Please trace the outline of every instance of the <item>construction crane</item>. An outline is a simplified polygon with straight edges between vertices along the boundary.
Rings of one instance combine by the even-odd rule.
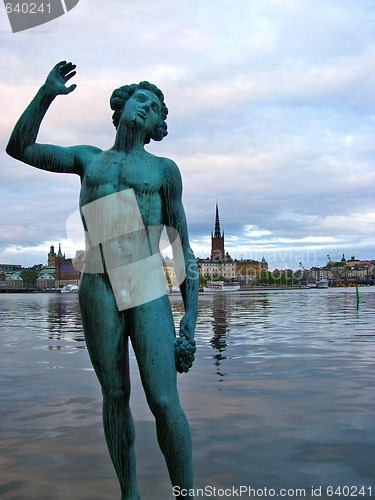
[[[302,275],[306,282],[306,285],[310,284],[309,283],[308,277],[308,273],[304,266],[303,266],[302,262],[299,262],[299,266],[302,271]]]

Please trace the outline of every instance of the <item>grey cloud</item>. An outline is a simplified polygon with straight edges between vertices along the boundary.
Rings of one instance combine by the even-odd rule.
[[[42,141],[66,145],[84,143],[106,148],[112,145],[114,134],[108,102],[111,91],[121,84],[148,79],[155,82],[164,91],[170,112],[168,138],[150,147],[152,153],[173,158],[180,166],[184,182],[184,202],[192,240],[198,249],[209,246],[209,236],[213,228],[214,206],[217,199],[230,253],[262,248],[315,249],[320,259],[325,260],[328,246],[335,252],[354,252],[353,245],[366,258],[374,257],[370,228],[373,211],[375,106],[373,69],[375,60],[374,6],[370,1],[342,0],[305,2],[268,0],[261,2],[247,0],[223,1],[145,2],[131,5],[111,0],[103,10],[101,1],[80,2],[69,14],[45,26],[14,36],[2,25],[0,52],[7,65],[0,70],[5,113],[0,123],[1,136],[7,136],[20,113],[35,93],[53,64],[66,57],[77,63],[76,92],[54,102],[41,129]],[[79,180],[38,172],[7,157],[0,151],[2,212],[0,245],[34,245],[63,238],[66,218],[77,208]],[[267,236],[249,237],[244,230],[248,224],[272,233]],[[326,238],[326,243],[308,243],[308,236]]]

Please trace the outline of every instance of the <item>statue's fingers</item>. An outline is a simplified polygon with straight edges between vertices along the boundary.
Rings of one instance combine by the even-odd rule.
[[[77,66],[74,63],[65,61],[61,61],[61,63],[59,63],[61,67],[61,69],[68,70],[74,69]]]
[[[71,71],[71,72],[65,75],[65,79],[66,81],[70,79],[74,76],[75,76],[76,72],[77,71]]]
[[[65,64],[66,66],[66,61],[61,61],[57,63],[54,67],[55,69],[59,69],[63,67]]]
[[[72,85],[66,88],[66,94],[71,93],[77,86],[76,84],[72,84]]]
[[[62,64],[58,69],[59,73],[64,77],[67,77],[71,72],[72,74],[74,70],[76,67],[77,66],[71,63],[64,63],[66,64]],[[75,71],[74,73],[75,74]]]

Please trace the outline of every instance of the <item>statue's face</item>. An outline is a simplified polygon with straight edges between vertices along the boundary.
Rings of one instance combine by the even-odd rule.
[[[126,102],[123,111],[121,121],[124,121],[127,126],[132,127],[135,125],[139,128],[145,130],[143,131],[151,132],[159,122],[160,119],[161,103],[158,97],[151,91],[143,89],[137,89]]]

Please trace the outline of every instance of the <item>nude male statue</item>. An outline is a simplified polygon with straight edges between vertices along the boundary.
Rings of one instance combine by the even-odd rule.
[[[122,87],[114,91],[111,100],[114,124],[117,130],[113,147],[106,151],[90,146],[62,147],[36,143],[39,127],[55,96],[72,92],[77,85],[66,86],[67,81],[75,75],[75,64],[63,61],[53,68],[45,82],[18,121],[12,133],[7,149],[11,156],[33,166],[47,171],[78,174],[81,178],[80,209],[88,242],[79,292],[82,320],[88,351],[103,392],[103,421],[107,445],[120,483],[122,499],[138,499],[134,447],[134,425],[129,405],[130,389],[128,343],[130,339],[134,350],[147,400],[156,421],[158,442],[166,461],[172,485],[188,491],[193,487],[193,479],[190,430],[186,417],[180,405],[177,390],[177,371],[188,371],[193,362],[195,349],[194,332],[197,315],[198,289],[198,275],[196,261],[189,245],[185,215],[181,199],[182,185],[179,171],[175,163],[168,159],[157,157],[145,151],[144,147],[151,139],[160,140],[167,134],[165,119],[168,111],[161,91],[148,82]],[[167,228],[169,238],[179,238],[185,277],[180,286],[185,309],[177,340],[169,300],[165,292],[154,297],[132,301],[132,292],[141,288],[134,273],[142,268],[142,262],[153,262],[145,267],[157,280],[160,273],[154,263],[160,261],[159,243],[163,227]],[[112,207],[104,216],[100,213],[105,201],[125,192],[121,203]],[[112,225],[117,224],[117,237],[107,239],[97,233]],[[92,205],[96,207],[94,212],[94,227],[87,227]],[[122,276],[122,268],[127,276],[115,282],[117,274]],[[137,216],[140,222],[132,226]],[[129,229],[122,230],[122,223]]]

